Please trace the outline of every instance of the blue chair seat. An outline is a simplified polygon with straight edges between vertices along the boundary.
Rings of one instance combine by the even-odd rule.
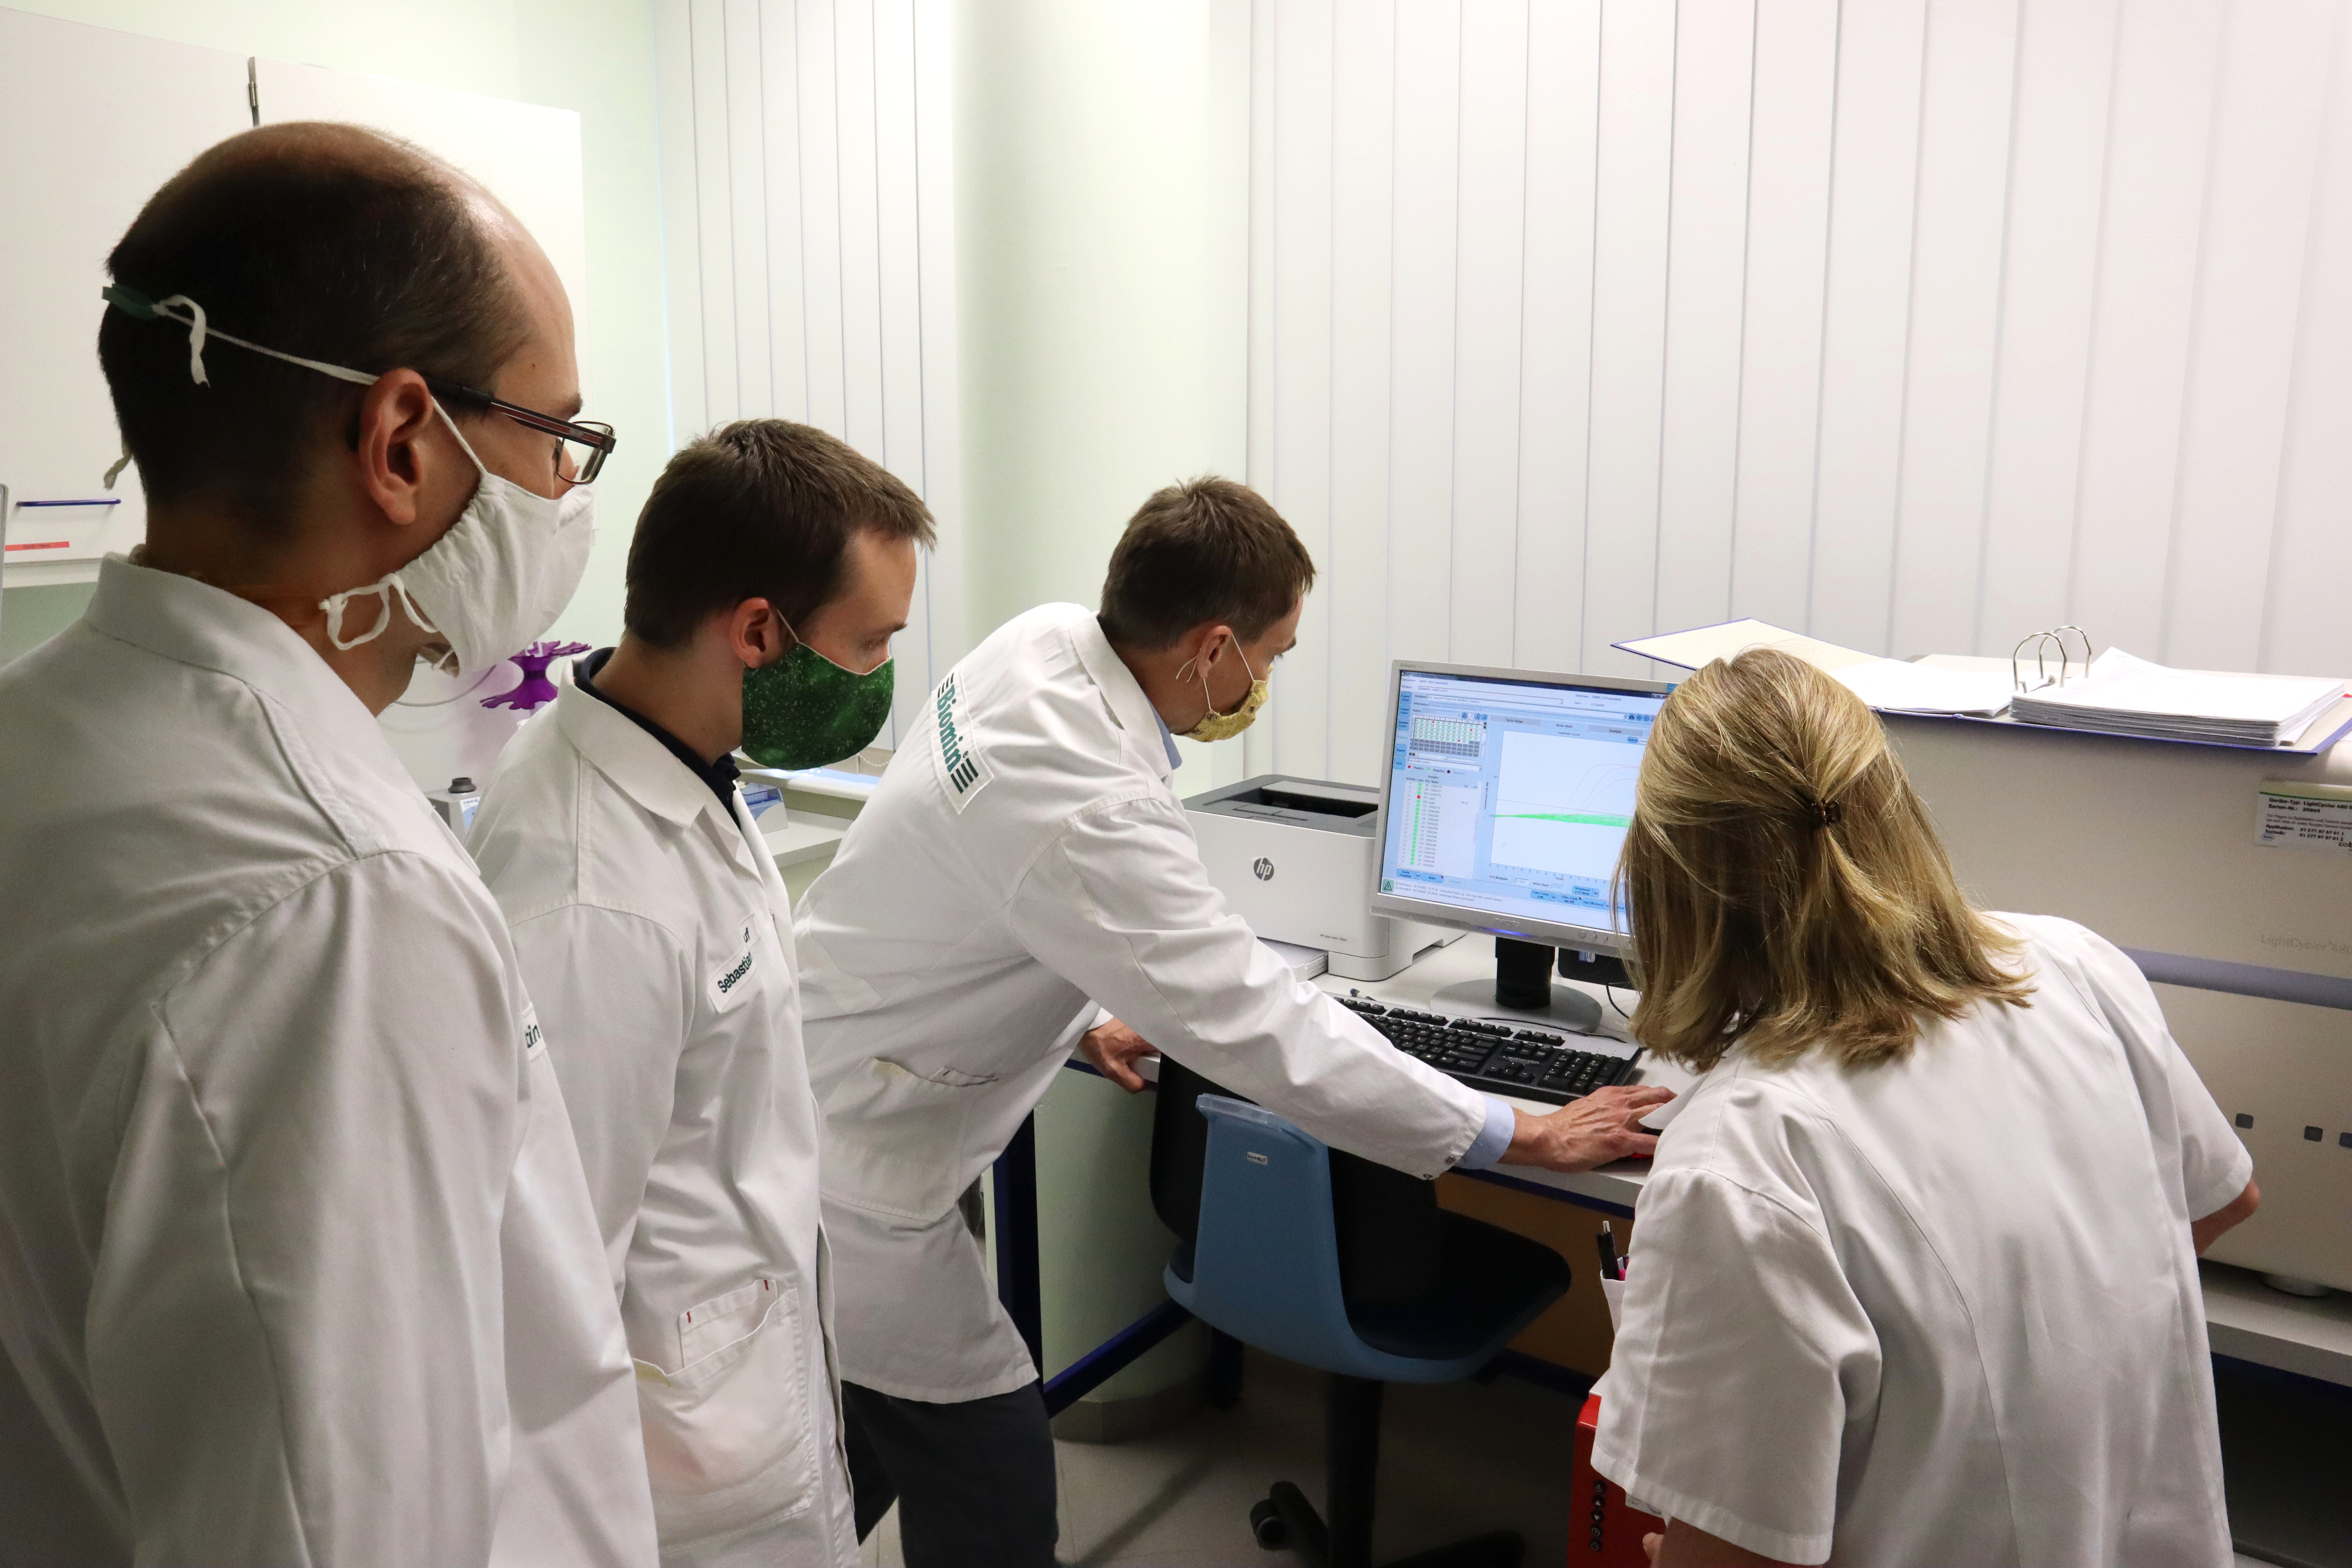
[[[1358,1336],[1374,1348],[1400,1357],[1453,1361],[1486,1352],[1516,1334],[1529,1319],[1528,1303],[1549,1304],[1566,1291],[1571,1279],[1569,1264],[1549,1247],[1469,1216],[1446,1212],[1439,1217],[1442,1257],[1439,1293],[1429,1300],[1411,1303],[1347,1302],[1349,1320]]]
[[[1468,1216],[1436,1210],[1428,1186],[1411,1181],[1386,1194],[1401,1218],[1394,1234],[1416,1267],[1386,1271],[1353,1259],[1359,1289],[1350,1289],[1335,1217],[1332,1151],[1283,1117],[1225,1094],[1174,1062],[1163,1063],[1153,1151],[1154,1205],[1181,1241],[1163,1275],[1171,1297],[1222,1334],[1332,1374],[1326,1400],[1328,1508],[1318,1513],[1293,1483],[1278,1481],[1251,1512],[1259,1544],[1297,1550],[1314,1568],[1370,1568],[1382,1384],[1392,1381],[1436,1383],[1475,1375],[1570,1285],[1570,1266],[1549,1247]],[[1517,1568],[1524,1544],[1515,1533],[1499,1531],[1415,1556],[1412,1568]],[[1350,1230],[1378,1256],[1381,1214],[1360,1208]]]
[[[1377,1349],[1400,1357],[1451,1360],[1475,1353],[1507,1326],[1520,1323],[1529,1300],[1551,1300],[1567,1290],[1570,1267],[1551,1248],[1472,1217],[1445,1212],[1439,1219],[1443,1259],[1438,1294],[1423,1300],[1404,1303],[1345,1300],[1348,1319],[1359,1338]],[[1178,1284],[1189,1286],[1193,1279],[1195,1243],[1182,1241],[1167,1267]]]

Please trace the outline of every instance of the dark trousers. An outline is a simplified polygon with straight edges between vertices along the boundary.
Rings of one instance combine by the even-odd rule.
[[[1057,1535],[1055,1461],[1048,1419],[1038,1383],[1002,1395],[947,1405],[903,1399],[845,1382],[842,1389],[857,1536],[862,1542],[895,1500],[900,1508],[900,1542],[905,1568],[1052,1568]]]

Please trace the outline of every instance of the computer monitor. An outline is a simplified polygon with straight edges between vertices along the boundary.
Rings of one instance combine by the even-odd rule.
[[[1622,908],[1612,908],[1612,879],[1632,813],[1635,781],[1653,724],[1672,686],[1665,682],[1399,660],[1391,670],[1390,752],[1382,787],[1381,842],[1371,900],[1373,912],[1583,952],[1622,956],[1630,948],[1629,922]]]

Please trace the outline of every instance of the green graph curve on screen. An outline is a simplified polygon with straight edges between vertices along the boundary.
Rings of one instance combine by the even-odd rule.
[[[1496,819],[1541,820],[1570,824],[1590,825],[1625,828],[1631,826],[1631,816],[1599,814],[1551,813],[1496,813]]]

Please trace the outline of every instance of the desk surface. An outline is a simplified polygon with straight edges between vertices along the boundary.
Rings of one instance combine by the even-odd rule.
[[[2337,1292],[2309,1300],[2273,1290],[2250,1271],[2208,1262],[2201,1266],[2211,1348],[2217,1353],[2341,1384],[2352,1385],[2352,1294]],[[1493,975],[1492,938],[1468,934],[1382,982],[1353,982],[1326,973],[1317,981],[1325,990],[1342,994],[1353,990],[1384,1002],[1427,1006],[1437,991],[1458,983]],[[1517,1165],[1501,1170],[1511,1184],[1555,1190],[1565,1201],[1591,1200],[1628,1210],[1634,1207],[1650,1167],[1647,1161],[1622,1161],[1579,1174],[1560,1174]],[[1679,1091],[1694,1081],[1691,1075],[1668,1063],[1645,1061],[1635,1072],[1634,1081],[1660,1082]],[[1623,1019],[1601,990],[1556,978],[1553,984],[1587,991],[1603,1004],[1602,1034],[1628,1039]],[[1558,1108],[1549,1104],[1514,1099],[1513,1103],[1538,1115]]]

